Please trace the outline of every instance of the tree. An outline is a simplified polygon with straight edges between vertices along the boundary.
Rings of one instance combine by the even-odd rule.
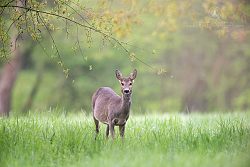
[[[4,66],[2,71],[0,83],[0,116],[9,115],[10,108],[11,104],[11,95],[13,87],[19,71],[22,65],[24,55],[32,53],[31,52],[33,47],[30,47],[24,52],[23,53],[19,47],[17,47],[17,41],[18,35],[13,35],[12,39],[11,40],[11,52],[13,55],[13,56],[10,61],[7,61]],[[3,42],[4,37],[2,36],[3,53],[5,54],[6,51],[4,45],[5,45],[4,40]],[[17,1],[17,4],[21,6],[22,6],[23,1],[19,0],[21,1]]]
[[[46,32],[52,42],[52,48],[54,48],[56,56],[52,55],[52,60],[56,62],[62,70],[66,77],[66,79],[69,75],[69,70],[61,56],[60,51],[52,34],[57,31],[66,31],[67,36],[71,35],[69,29],[72,25],[77,28],[76,41],[77,41],[73,47],[74,50],[81,50],[81,45],[79,42],[78,28],[85,32],[87,42],[90,44],[93,39],[93,34],[99,35],[102,40],[123,48],[125,52],[129,54],[129,51],[124,46],[113,34],[115,33],[117,37],[126,35],[129,31],[131,24],[136,22],[136,15],[130,17],[131,11],[122,10],[118,11],[113,11],[108,8],[109,1],[101,1],[98,5],[97,9],[87,7],[78,2],[67,0],[42,1],[22,0],[5,0],[1,2],[0,34],[1,40],[1,61],[5,61],[1,76],[0,85],[0,115],[9,115],[11,98],[11,92],[21,66],[23,57],[30,53],[34,45],[25,50],[24,52],[20,53],[20,49],[17,43],[18,41],[20,46],[22,42],[21,38],[28,36],[34,40],[40,47],[44,48],[41,43]],[[18,35],[14,35],[11,39],[11,33],[16,33]],[[11,49],[7,46],[11,45]]]
[[[131,0],[115,1],[104,0],[98,1],[98,5],[94,7],[92,1],[88,4],[84,1],[62,0],[47,1],[40,0],[36,1],[32,0],[22,0],[22,4],[18,4],[19,0],[2,0],[0,7],[0,17],[1,60],[7,64],[12,64],[11,62],[14,57],[9,46],[13,41],[12,34],[16,31],[16,38],[19,44],[23,43],[22,37],[28,36],[34,40],[38,47],[44,48],[43,43],[43,39],[50,39],[52,48],[54,55],[46,55],[61,68],[66,77],[70,76],[70,71],[62,55],[55,39],[55,35],[59,32],[64,32],[63,35],[75,37],[75,42],[72,47],[72,50],[81,52],[81,47],[89,47],[82,44],[78,38],[84,38],[89,46],[97,39],[114,46],[122,48],[131,61],[137,61],[142,63],[155,73],[164,74],[163,76],[170,76],[167,70],[163,67],[167,64],[162,64],[152,65],[143,61],[145,58],[141,59],[133,52],[126,48],[131,45],[120,40],[132,31],[132,25],[137,24],[143,24],[138,15],[144,14],[145,15],[155,16],[153,24],[155,24],[152,34],[158,37],[157,44],[163,46],[165,41],[170,41],[169,36],[178,31],[185,31],[191,27],[196,29],[208,31],[215,33],[220,37],[230,36],[237,40],[244,40],[247,34],[246,28],[249,24],[249,10],[247,1],[233,1],[209,0],[203,1],[197,0],[184,2],[176,0],[164,1],[160,0],[152,1],[135,1]],[[209,86],[198,78],[192,87],[191,85],[188,89],[195,89],[197,84],[203,83],[199,91],[207,90]],[[188,102],[191,107],[193,102],[197,103],[197,96],[190,100],[186,100],[190,93],[183,95],[183,105]],[[200,103],[206,103],[206,99],[201,99],[196,106],[205,106]],[[145,57],[148,60],[153,60],[152,55],[147,53]],[[2,70],[2,76],[6,76],[4,74],[6,70]],[[118,7],[113,10],[110,5]],[[12,84],[4,84],[7,85],[14,85],[15,78]],[[148,36],[149,32],[147,32],[143,35]],[[6,79],[1,79],[1,83]],[[233,25],[242,25],[238,27]],[[16,72],[13,78],[17,76]],[[184,92],[191,92],[188,90]]]

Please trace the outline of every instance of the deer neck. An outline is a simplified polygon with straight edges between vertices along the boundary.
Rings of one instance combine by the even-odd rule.
[[[121,104],[121,112],[125,113],[123,114],[128,114],[130,109],[131,101],[131,96],[129,96],[127,97],[122,95],[121,101],[122,99]]]

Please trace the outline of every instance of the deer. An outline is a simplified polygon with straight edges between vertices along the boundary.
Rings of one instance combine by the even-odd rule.
[[[121,93],[122,95],[120,96],[113,90],[109,87],[102,87],[96,90],[92,97],[92,105],[93,117],[95,125],[95,141],[98,135],[100,126],[99,127],[99,122],[100,122],[107,125],[106,130],[106,138],[108,139],[110,133],[113,140],[114,140],[115,136],[115,132],[114,128],[115,126],[119,126],[120,137],[124,140],[125,126],[129,117],[131,103],[132,87],[135,79],[137,75],[137,71],[135,68],[134,71],[128,76],[130,77],[123,77],[121,72],[119,70],[115,70],[115,74],[117,79],[119,80],[121,87]]]

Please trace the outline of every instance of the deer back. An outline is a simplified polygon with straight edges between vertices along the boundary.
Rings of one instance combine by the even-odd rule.
[[[92,98],[93,112],[95,118],[100,121],[107,124],[109,112],[111,112],[118,109],[120,106],[121,97],[116,94],[111,88],[107,87],[101,87],[95,92]]]

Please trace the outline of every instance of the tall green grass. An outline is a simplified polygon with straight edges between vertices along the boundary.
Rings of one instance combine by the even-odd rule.
[[[249,113],[231,114],[227,114],[221,115],[213,114],[197,115],[199,114],[183,115],[159,115],[131,116],[126,126],[125,139],[123,142],[118,136],[114,141],[105,139],[105,125],[102,125],[100,133],[96,141],[94,139],[94,124],[90,116],[78,114],[79,115],[50,114],[35,114],[23,117],[19,117],[4,118],[0,119],[0,166],[5,167],[54,166],[113,166],[181,166],[199,167],[208,166],[228,166],[250,166],[250,120]],[[118,128],[115,133],[118,134]]]

